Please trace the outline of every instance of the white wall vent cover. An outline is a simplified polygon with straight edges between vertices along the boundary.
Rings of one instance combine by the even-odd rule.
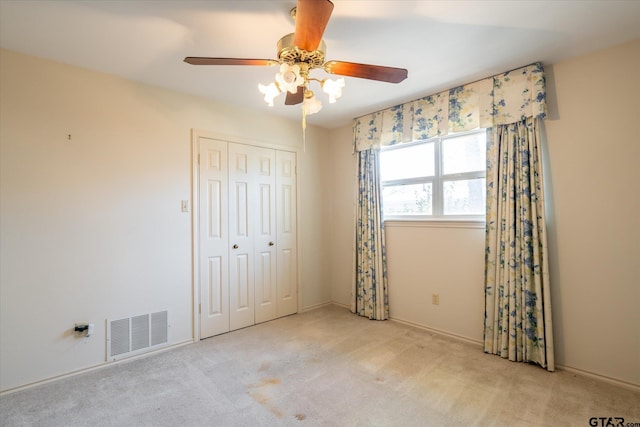
[[[139,354],[152,350],[156,347],[162,346],[168,344],[168,311],[153,313],[115,320],[107,321],[107,360],[115,360],[133,356]]]

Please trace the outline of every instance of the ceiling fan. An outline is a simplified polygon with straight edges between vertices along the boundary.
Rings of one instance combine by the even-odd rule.
[[[309,71],[320,68],[330,74],[394,83],[399,83],[408,77],[407,69],[333,60],[325,62],[326,46],[322,38],[334,6],[330,0],[297,0],[297,6],[292,9],[290,14],[295,21],[295,32],[284,36],[279,41],[277,59],[254,59],[203,57],[186,57],[184,61],[193,65],[230,65],[271,66],[280,65],[280,72],[276,74],[276,81],[268,86],[258,85],[268,104],[273,106],[273,98],[282,92],[287,92],[285,105],[294,105],[303,103],[303,115],[318,112],[321,106],[308,86],[311,81],[318,81],[333,103],[341,94],[341,90],[344,85],[344,79],[335,80],[325,79],[321,80],[309,77]]]

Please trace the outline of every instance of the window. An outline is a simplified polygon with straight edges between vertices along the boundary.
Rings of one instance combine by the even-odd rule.
[[[484,219],[485,208],[486,130],[480,130],[386,147],[381,150],[380,160],[383,206],[385,219],[396,219],[463,218]]]

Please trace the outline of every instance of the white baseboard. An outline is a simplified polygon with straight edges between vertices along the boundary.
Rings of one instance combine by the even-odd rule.
[[[163,347],[158,349],[134,356],[113,361],[108,361],[89,367],[37,381],[19,386],[0,391],[0,396],[2,396],[46,384],[59,380],[94,371],[118,364],[128,362],[146,357],[187,345],[194,343],[194,340],[188,340],[182,342]]]
[[[561,370],[579,375],[584,376],[611,384],[629,389],[640,393],[640,385],[632,383],[626,381],[611,377],[567,366],[561,365],[556,364],[556,369]]]
[[[327,302],[316,304],[309,306],[304,307],[298,312],[301,313],[302,313],[314,310],[331,305],[332,305],[332,302],[331,301],[327,301]]]
[[[482,346],[482,341],[455,334],[453,333],[430,327],[414,322],[392,317],[391,316],[389,320],[421,329],[427,331],[437,334],[456,339],[477,346]]]
[[[350,304],[344,304],[333,301],[331,304],[333,305],[340,306],[338,307],[344,308],[348,310],[351,310],[351,308]]]
[[[462,336],[438,329],[426,326],[415,322],[393,317],[390,317],[389,320],[395,322],[403,324],[417,328],[423,330],[445,336],[469,343],[478,346],[482,346],[482,341]],[[332,301],[331,304],[351,311],[351,306],[347,304],[337,303],[339,302]],[[325,306],[326,304],[321,305]]]

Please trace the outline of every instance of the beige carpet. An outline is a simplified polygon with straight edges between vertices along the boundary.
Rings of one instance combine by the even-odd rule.
[[[624,417],[626,423],[640,423],[640,393],[562,371],[550,373],[536,366],[511,362],[483,353],[479,347],[392,322],[371,321],[351,314],[343,308],[330,306],[226,334],[149,357],[120,364],[0,397],[0,425],[5,426],[295,426],[589,426],[590,417]]]

